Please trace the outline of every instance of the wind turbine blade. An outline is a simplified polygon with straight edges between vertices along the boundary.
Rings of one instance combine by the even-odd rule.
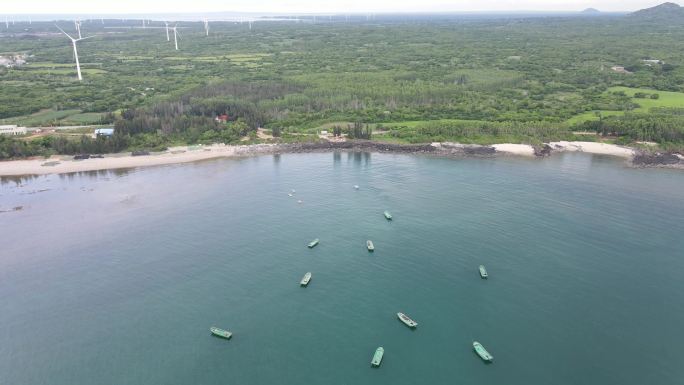
[[[57,28],[64,34],[72,40],[76,40],[72,37],[62,29],[60,27],[55,24],[56,28]]]
[[[88,39],[96,37],[94,36],[86,36],[88,37],[85,37],[81,38],[75,40],[77,41],[85,40]]]

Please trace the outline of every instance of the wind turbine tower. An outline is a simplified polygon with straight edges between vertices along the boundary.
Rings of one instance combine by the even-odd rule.
[[[206,36],[209,36],[209,23],[208,19],[204,19],[204,24],[205,32]]]
[[[172,29],[174,33],[174,36],[175,50],[179,50],[178,45],[178,34],[179,36],[177,29],[177,25],[174,25],[174,26]]]
[[[80,64],[77,51],[77,42],[83,40],[90,38],[91,37],[80,38],[76,39],[72,37],[63,30],[58,26],[56,24],[56,27],[72,41],[73,51],[76,64],[77,68],[78,80],[82,82],[82,76],[80,66]]]
[[[167,42],[170,41],[169,29],[169,25],[168,22],[164,21],[165,25],[166,31]]]

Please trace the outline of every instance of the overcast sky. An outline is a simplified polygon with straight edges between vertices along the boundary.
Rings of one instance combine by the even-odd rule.
[[[406,12],[454,11],[521,11],[525,10],[566,11],[580,10],[590,7],[605,11],[631,11],[656,5],[667,0],[451,0],[325,0],[167,0],[161,1],[125,0],[0,0],[0,14],[20,14],[71,13],[97,14],[120,13],[141,13],[204,12],[217,11],[301,13],[366,12],[401,11]]]

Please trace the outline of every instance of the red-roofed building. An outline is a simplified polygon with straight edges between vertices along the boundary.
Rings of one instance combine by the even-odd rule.
[[[229,116],[226,114],[221,114],[223,115],[218,115],[215,119],[215,121],[221,123],[225,123],[229,120]]]

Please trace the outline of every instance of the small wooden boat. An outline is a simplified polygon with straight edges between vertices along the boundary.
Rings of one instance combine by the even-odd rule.
[[[368,251],[373,252],[374,250],[374,245],[372,241],[371,240],[367,240],[367,247]]]
[[[493,358],[493,357],[479,342],[475,341],[473,343],[473,347],[475,351],[484,361],[488,362],[492,362]]]
[[[384,215],[387,220],[392,220],[392,216],[388,211],[384,211]]]
[[[213,335],[217,336],[222,338],[229,339],[232,337],[232,333],[226,330],[221,329],[216,327],[211,327],[210,330]]]
[[[419,324],[413,320],[409,317],[403,313],[399,312],[397,315],[399,319],[400,320],[407,326],[411,328],[414,328]]]
[[[300,282],[300,285],[305,287],[308,286],[309,283],[312,277],[312,273],[311,272],[307,272],[304,276]]]
[[[379,367],[382,361],[384,353],[384,348],[382,347],[378,347],[375,352],[372,359],[371,364],[374,367]]]
[[[319,239],[316,239],[312,241],[308,244],[309,249],[310,248],[312,248],[318,245],[319,243]]]
[[[486,279],[488,278],[488,274],[486,269],[485,269],[484,265],[480,265],[479,268],[479,272],[481,276],[482,279]]]

